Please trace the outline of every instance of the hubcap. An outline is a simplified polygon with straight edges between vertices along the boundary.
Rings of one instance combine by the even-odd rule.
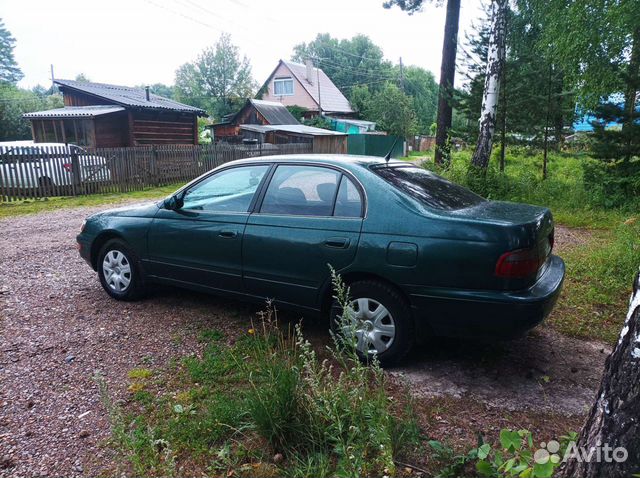
[[[105,255],[102,266],[104,278],[109,288],[117,292],[124,292],[129,287],[132,276],[131,266],[126,256],[121,251],[115,250],[111,250]]]
[[[351,334],[355,335],[356,343],[356,348],[361,354],[368,355],[378,354],[387,351],[392,344],[395,337],[396,330],[394,320],[388,309],[376,300],[369,298],[361,298],[353,300],[349,306],[350,310],[351,325],[347,324],[343,324],[343,332],[346,334]]]

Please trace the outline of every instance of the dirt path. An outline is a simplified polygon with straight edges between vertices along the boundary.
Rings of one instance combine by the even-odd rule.
[[[231,340],[245,329],[256,311],[253,307],[198,294],[171,289],[164,290],[139,303],[114,302],[103,292],[94,273],[77,255],[74,238],[85,215],[105,207],[71,209],[7,219],[0,222],[0,475],[65,475],[94,475],[111,471],[114,455],[104,443],[109,437],[108,419],[93,376],[98,373],[105,377],[115,398],[126,399],[127,371],[135,367],[163,368],[170,359],[200,352],[199,332],[207,328],[224,331]],[[525,339],[496,347],[457,342],[440,344],[415,355],[410,365],[390,372],[409,383],[417,396],[469,397],[506,410],[528,407],[538,410],[553,410],[569,414],[580,414],[592,398],[606,352],[601,345],[568,339],[543,329]],[[326,339],[324,328],[317,326],[309,329],[313,342],[323,343]]]

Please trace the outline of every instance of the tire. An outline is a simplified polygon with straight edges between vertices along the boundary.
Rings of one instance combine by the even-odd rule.
[[[390,365],[401,361],[411,350],[415,342],[414,323],[409,304],[394,288],[382,282],[373,280],[367,280],[350,283],[350,298],[355,319],[354,326],[357,339],[356,350],[360,358],[364,361],[369,361],[375,354],[382,365]],[[342,307],[334,300],[331,309],[330,325],[334,333],[342,333],[340,325],[342,314]],[[377,308],[382,307],[387,311]]]
[[[134,301],[144,296],[144,282],[138,257],[125,242],[119,239],[113,239],[106,242],[100,251],[98,257],[97,266],[99,279],[106,292],[112,297],[118,300],[127,301]]]

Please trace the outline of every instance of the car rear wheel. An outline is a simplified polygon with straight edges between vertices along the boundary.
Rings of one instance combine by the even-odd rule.
[[[138,258],[125,242],[118,239],[114,239],[107,242],[101,249],[98,259],[98,273],[101,284],[107,293],[115,299],[128,301],[140,298],[144,292],[144,288],[142,280]]]
[[[350,302],[347,316],[335,300],[331,310],[331,326],[333,331],[344,336],[351,336],[358,355],[361,359],[367,361],[376,356],[383,365],[388,365],[399,361],[407,355],[414,344],[414,325],[410,308],[406,301],[394,288],[382,282],[376,281],[359,281],[350,285]]]

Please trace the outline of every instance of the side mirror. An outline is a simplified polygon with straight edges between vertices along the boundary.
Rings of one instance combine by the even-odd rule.
[[[163,207],[168,210],[176,210],[180,209],[183,205],[183,201],[181,197],[174,195],[164,199],[163,203]]]

